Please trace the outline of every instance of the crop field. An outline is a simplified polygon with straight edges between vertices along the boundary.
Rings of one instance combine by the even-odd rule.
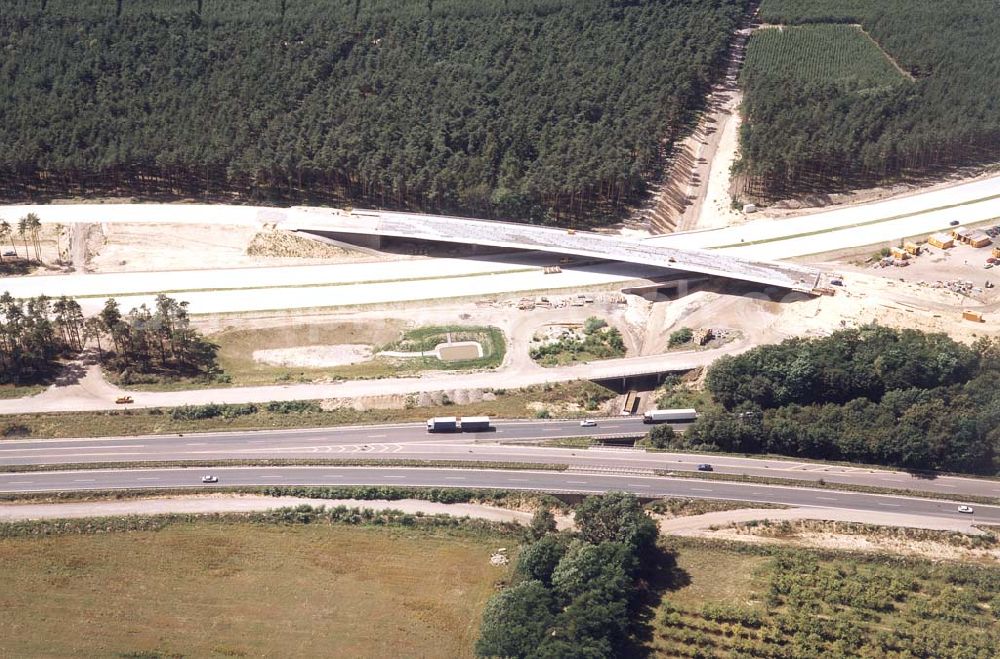
[[[864,90],[901,84],[908,80],[893,65],[875,43],[856,26],[838,24],[795,27],[769,28],[756,31],[749,40],[743,76],[750,78],[761,75],[794,80],[804,83],[827,82],[853,90]]]
[[[0,653],[4,656],[203,656],[388,657],[407,647],[409,656],[449,657],[470,655],[483,605],[505,572],[487,560],[500,539],[447,532],[319,526],[266,526],[205,522],[172,525],[160,530],[0,540],[0,611]]]
[[[762,0],[758,17],[762,23],[782,27],[758,30],[749,40],[746,67],[740,78],[744,89],[740,157],[736,167],[745,198],[769,201],[811,192],[830,192],[869,187],[905,178],[932,179],[943,170],[972,165],[987,166],[1000,160],[1000,116],[995,110],[998,100],[996,35],[1000,21],[995,0],[944,2],[937,0]]]
[[[677,560],[672,590],[665,593],[657,611],[650,650],[664,656],[720,657],[739,656],[772,657],[872,657],[895,656],[974,657],[998,656],[1000,649],[1000,569],[887,558],[754,547],[729,548],[722,545],[692,541],[676,541]]]

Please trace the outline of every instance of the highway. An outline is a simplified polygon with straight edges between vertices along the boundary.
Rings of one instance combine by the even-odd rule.
[[[540,490],[553,492],[596,493],[614,490],[630,491],[644,497],[676,496],[740,500],[778,504],[950,518],[961,518],[955,504],[947,501],[797,488],[627,475],[560,472],[461,469],[324,467],[290,467],[244,468],[211,469],[219,479],[218,486],[282,485],[325,486],[374,485],[432,487],[459,487]],[[200,479],[205,470],[196,468],[112,471],[94,470],[0,475],[0,492],[34,492],[139,488],[189,488],[210,492],[214,487],[201,484]],[[1000,507],[976,505],[973,519],[980,523],[1000,524]]]
[[[246,431],[197,434],[61,440],[0,440],[0,466],[165,461],[189,461],[194,464],[220,460],[409,460],[474,462],[506,462],[567,465],[572,472],[598,472],[652,476],[654,471],[693,472],[702,463],[710,463],[717,474],[743,475],[864,486],[937,493],[960,500],[964,496],[1000,497],[1000,481],[950,476],[926,478],[892,470],[788,460],[706,454],[655,452],[613,447],[561,448],[507,443],[571,437],[633,435],[649,430],[638,417],[601,419],[596,427],[580,427],[578,421],[497,421],[495,433],[428,434],[422,424],[402,424],[274,431]],[[33,472],[20,475],[28,481]]]

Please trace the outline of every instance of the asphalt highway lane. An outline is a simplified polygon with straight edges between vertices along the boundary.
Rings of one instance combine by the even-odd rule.
[[[938,500],[737,483],[714,482],[623,474],[465,469],[320,467],[239,467],[206,470],[198,468],[121,470],[99,470],[0,474],[0,492],[34,492],[146,488],[189,488],[204,492],[211,491],[214,486],[201,484],[201,476],[209,472],[219,477],[218,486],[283,485],[326,486],[377,485],[427,487],[458,487],[539,490],[554,492],[595,493],[616,490],[629,491],[644,497],[678,496],[749,501],[801,506],[966,519],[981,523],[1000,524],[1000,507],[976,505],[974,515],[959,514],[956,503]]]
[[[48,465],[115,462],[292,459],[353,460],[442,460],[470,462],[507,462],[569,465],[572,469],[650,474],[653,470],[695,471],[700,463],[710,463],[716,473],[792,479],[797,480],[932,492],[960,499],[964,496],[1000,497],[1000,481],[947,476],[928,478],[901,472],[859,466],[827,464],[752,457],[653,452],[602,447],[572,449],[525,445],[506,445],[498,442],[637,434],[649,429],[635,417],[600,419],[596,427],[580,427],[578,421],[495,421],[496,432],[428,434],[423,424],[342,427],[300,430],[258,431],[68,440],[0,440],[0,465]]]

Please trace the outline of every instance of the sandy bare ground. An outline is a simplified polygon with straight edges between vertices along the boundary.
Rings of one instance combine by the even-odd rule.
[[[739,131],[741,123],[740,107],[744,96],[739,86],[739,77],[751,28],[745,27],[738,32],[732,48],[724,81],[714,89],[709,100],[711,131],[707,130],[701,155],[704,162],[695,175],[703,182],[695,187],[695,199],[681,219],[678,230],[685,231],[719,228],[743,221],[743,215],[732,208],[731,183],[731,169],[738,155]]]
[[[758,532],[762,527],[749,528],[741,525],[753,521],[815,520],[835,522],[850,522],[902,529],[921,529],[959,533],[967,535],[982,535],[983,531],[973,526],[971,516],[958,517],[954,520],[913,515],[817,508],[793,508],[789,509],[747,509],[717,512],[697,516],[658,520],[662,532],[668,534],[754,543],[785,544],[814,548],[900,554],[940,560],[977,561],[991,563],[1000,563],[1000,547],[977,548],[930,539],[908,537],[892,533],[851,534],[837,532],[835,524],[827,530],[796,530],[788,536],[766,535]]]
[[[617,284],[656,273],[656,268],[613,266],[566,269],[555,275],[545,275],[540,266],[525,271],[523,265],[480,259],[420,259],[379,263],[313,266],[314,270],[275,268],[201,270],[160,273],[6,278],[2,286],[18,297],[45,295],[95,296],[82,299],[85,313],[95,313],[103,303],[100,296],[117,295],[125,308],[153,303],[152,291],[169,290],[190,302],[191,313],[216,313],[358,305],[452,297],[474,297],[501,293]],[[721,229],[671,234],[650,239],[677,247],[722,248],[751,258],[782,259],[877,244],[932,232],[948,226],[952,219],[968,225],[1000,217],[1000,174],[977,181],[892,200],[782,220],[759,220]],[[283,217],[293,210],[203,205],[80,204],[52,206],[0,207],[0,216],[14,216],[29,208],[47,223],[98,222],[216,224],[243,226],[260,222],[258,215]]]
[[[303,505],[334,507],[343,506],[376,510],[399,510],[406,513],[441,514],[503,522],[530,523],[533,513],[479,504],[446,504],[412,499],[392,500],[318,499],[288,496],[276,497],[253,495],[236,495],[217,494],[213,495],[158,497],[126,500],[51,504],[28,504],[6,503],[0,504],[0,521],[10,521],[82,518],[131,515],[182,514],[198,514],[261,511]],[[568,529],[572,524],[571,518],[557,515],[557,526]]]
[[[327,368],[364,362],[372,359],[372,347],[364,344],[342,344],[340,345],[324,345],[258,350],[253,351],[253,359],[258,362],[276,366],[306,368]]]
[[[963,516],[952,519],[881,512],[858,511],[845,509],[800,507],[783,509],[744,509],[714,512],[701,515],[660,520],[661,531],[668,534],[688,536],[704,536],[714,534],[712,527],[721,527],[735,523],[743,523],[755,520],[797,520],[804,519],[853,522],[883,526],[949,531],[954,531],[974,535],[983,533],[974,527],[971,516]]]
[[[87,265],[88,271],[102,273],[164,271],[314,264],[365,261],[373,261],[373,256],[317,243],[303,243],[299,254],[288,253],[289,249],[281,250],[281,239],[292,240],[280,232],[262,231],[262,227],[244,225],[192,224],[106,223],[91,226]],[[269,252],[267,248],[269,241],[274,243],[275,250]],[[247,252],[251,245],[255,247],[254,254]]]
[[[739,73],[744,60],[746,44],[751,30],[745,26],[737,32],[729,54],[729,63],[723,81],[714,86],[706,102],[706,109],[693,132],[676,145],[670,168],[647,213],[651,230],[659,233],[725,226],[740,219],[740,215],[732,210],[729,192],[730,168],[736,156],[740,121],[739,108],[742,101],[742,94],[739,88]]]

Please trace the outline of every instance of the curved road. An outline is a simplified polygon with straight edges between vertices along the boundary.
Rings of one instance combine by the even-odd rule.
[[[678,496],[748,501],[800,506],[807,506],[961,519],[954,503],[936,500],[783,487],[626,475],[531,471],[409,468],[296,467],[269,468],[225,468],[212,470],[219,478],[219,486],[282,485],[327,486],[374,485],[432,487],[460,487],[539,490],[554,492],[597,493],[613,490],[631,491],[642,497]],[[110,471],[96,470],[0,475],[0,492],[34,492],[147,488],[175,488],[212,489],[200,483],[201,468]],[[979,523],[1000,524],[1000,506],[976,506],[975,514],[967,517]]]

